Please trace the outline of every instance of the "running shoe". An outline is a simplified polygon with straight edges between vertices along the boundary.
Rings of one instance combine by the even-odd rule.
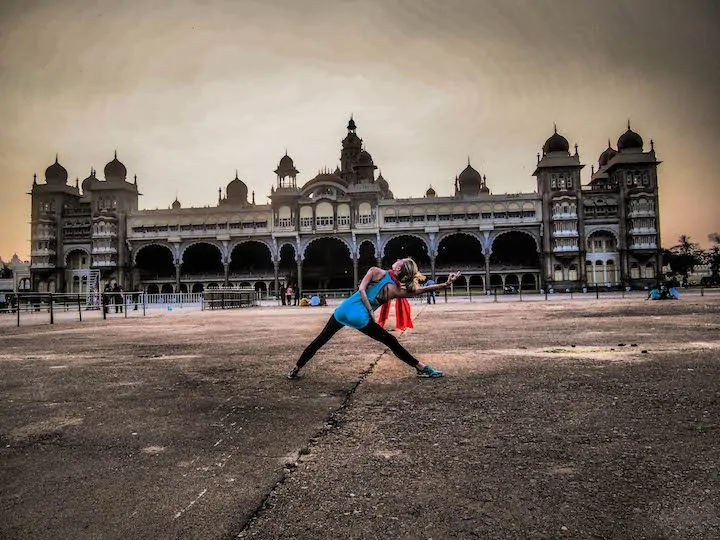
[[[424,369],[421,370],[417,369],[417,376],[423,378],[436,378],[441,377],[445,374],[441,371],[433,368],[429,365],[426,365]]]
[[[299,369],[296,365],[287,375],[287,378],[290,379],[294,379],[298,378],[299,373]]]

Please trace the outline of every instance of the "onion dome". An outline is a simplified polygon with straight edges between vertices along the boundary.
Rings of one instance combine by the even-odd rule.
[[[111,181],[116,180],[125,181],[127,174],[127,170],[123,163],[117,159],[117,152],[115,152],[114,159],[107,164],[104,169],[104,176],[107,181]]]
[[[97,180],[96,177],[95,170],[91,167],[91,172],[89,176],[82,181],[81,185],[83,194],[87,194],[88,192],[92,190],[92,185],[93,181]]]
[[[469,162],[467,166],[460,174],[457,180],[459,186],[461,190],[465,187],[479,187],[482,183],[482,178],[479,172],[472,167]]]
[[[300,172],[295,168],[292,158],[288,155],[286,150],[285,154],[280,160],[277,169],[273,172],[277,175],[282,178],[287,176],[294,177]]]
[[[236,172],[236,177],[226,186],[226,195],[228,203],[237,203],[246,204],[247,202],[248,189],[246,184],[238,178],[237,170]]]
[[[617,155],[617,151],[612,148],[611,145],[610,140],[608,140],[608,146],[601,154],[598,159],[598,163],[600,168],[605,167],[611,159]]]
[[[628,122],[628,127],[627,131],[620,136],[617,143],[617,147],[620,152],[632,149],[637,149],[642,150],[643,146],[643,140],[641,136],[637,133],[631,130]]]
[[[548,154],[552,152],[562,152],[569,153],[569,144],[566,138],[561,135],[557,133],[557,129],[555,126],[554,132],[546,141],[543,146],[543,154]]]
[[[425,195],[428,198],[436,197],[436,192],[431,185],[426,192]]]
[[[181,209],[181,205],[180,201],[176,198],[172,204],[172,208],[173,210],[177,210]]]
[[[55,162],[48,167],[45,172],[45,179],[47,184],[52,185],[65,185],[67,181],[68,177],[68,172],[63,166],[59,164],[57,154],[56,156]]]

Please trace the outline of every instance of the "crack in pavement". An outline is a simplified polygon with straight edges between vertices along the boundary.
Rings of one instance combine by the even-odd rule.
[[[312,449],[320,443],[330,430],[341,425],[343,414],[348,407],[352,398],[362,383],[370,376],[382,357],[392,352],[386,347],[369,366],[361,373],[355,385],[349,390],[340,406],[329,415],[324,426],[313,435],[305,446],[295,453],[295,457],[293,461],[286,463],[280,476],[273,486],[261,499],[257,507],[240,526],[240,533],[232,533],[226,538],[244,538],[250,528],[269,507],[267,505],[270,500],[286,482],[297,467],[301,456],[312,453]],[[414,318],[417,319],[422,313],[424,309],[418,309]],[[403,328],[398,337],[406,333]]]

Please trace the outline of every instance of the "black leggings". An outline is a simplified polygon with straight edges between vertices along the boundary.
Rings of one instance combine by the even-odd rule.
[[[419,362],[415,357],[402,346],[394,336],[390,334],[376,322],[371,320],[368,325],[358,330],[388,347],[398,358],[412,367],[416,367]],[[343,326],[332,314],[330,319],[317,337],[305,349],[297,362],[297,367],[301,368],[314,356],[316,352],[332,338]]]

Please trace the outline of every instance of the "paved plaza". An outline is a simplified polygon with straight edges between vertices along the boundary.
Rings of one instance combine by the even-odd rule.
[[[94,318],[14,326],[9,318],[0,325],[0,539],[249,539],[688,538],[720,538],[720,295],[689,295],[678,301],[652,302],[637,295],[602,300],[559,298],[548,301],[479,301],[413,305],[415,328],[394,335],[420,359],[447,372],[444,379],[422,380],[381,346],[350,328],[340,331],[293,382],[283,376],[330,316],[333,308],[265,307],[223,311],[177,310],[145,316]]]

